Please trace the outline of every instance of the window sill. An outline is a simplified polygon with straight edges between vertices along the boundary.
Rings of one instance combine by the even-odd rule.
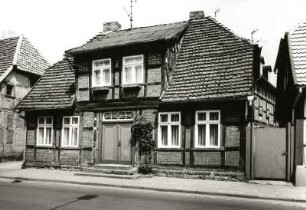
[[[81,148],[77,146],[78,147],[66,146],[62,146],[58,149],[72,150],[80,150]]]
[[[48,149],[55,149],[55,146],[49,145],[35,145],[35,148],[39,148]]]
[[[201,147],[199,148],[193,148],[190,150],[195,151],[224,151],[224,147],[219,148],[221,147]]]
[[[169,147],[167,148],[155,148],[155,151],[184,151],[184,149],[182,148]]]
[[[92,90],[95,92],[104,92],[105,90],[105,92],[109,91],[110,87],[111,86],[103,86],[99,87],[92,87]]]
[[[130,84],[122,85],[122,87],[125,91],[125,88],[127,90],[131,90],[136,89],[134,90],[140,89],[142,84],[140,83],[136,84]]]
[[[6,97],[13,99],[15,99],[15,96],[5,94]]]

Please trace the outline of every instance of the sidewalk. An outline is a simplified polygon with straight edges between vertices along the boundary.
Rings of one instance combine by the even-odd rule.
[[[190,193],[208,195],[213,195],[237,197],[246,198],[285,201],[298,202],[306,203],[306,187],[295,187],[291,185],[263,184],[246,183],[242,182],[234,182],[218,181],[194,179],[185,179],[161,177],[156,177],[154,176],[150,178],[145,177],[133,180],[127,179],[122,179],[99,177],[79,176],[75,176],[76,171],[69,171],[46,169],[20,169],[21,162],[10,162],[8,163],[0,163],[0,178],[49,182],[66,183],[88,185],[114,187],[136,189],[142,189],[159,191],[176,192]],[[264,183],[262,182],[255,182],[258,183]]]

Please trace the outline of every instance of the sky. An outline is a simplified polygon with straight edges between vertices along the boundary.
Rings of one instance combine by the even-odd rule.
[[[14,31],[17,35],[22,34],[37,48],[50,63],[54,63],[62,59],[64,51],[81,45],[97,34],[102,31],[104,22],[113,21],[117,21],[121,24],[123,29],[130,26],[129,18],[124,9],[129,10],[131,0],[16,0],[1,0],[0,25],[0,32],[10,30]],[[215,11],[219,9],[216,17],[218,21],[230,29],[237,35],[251,40],[251,31],[258,30],[254,35],[254,41],[262,47],[262,54],[265,58],[266,64],[274,66],[280,40],[284,35],[285,32],[291,30],[300,23],[306,20],[306,0],[138,0],[134,0],[133,15],[133,26],[137,27],[154,25],[174,22],[188,20],[190,11],[204,10],[205,16],[210,16],[215,17]]]

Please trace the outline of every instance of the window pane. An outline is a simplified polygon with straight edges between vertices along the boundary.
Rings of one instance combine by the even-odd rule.
[[[73,132],[72,136],[73,134],[72,144],[73,146],[77,146],[77,142],[78,132],[78,128],[73,128]]]
[[[94,81],[96,85],[99,85],[101,81],[101,74],[100,70],[95,70],[94,73]]]
[[[206,113],[198,113],[198,121],[205,121],[206,119]]]
[[[130,67],[124,67],[125,71],[125,83],[132,83],[132,68]]]
[[[103,80],[105,81],[103,81],[105,85],[110,85],[110,69],[104,69],[103,72]]]
[[[174,146],[178,146],[179,144],[179,126],[177,125],[172,125],[171,128],[171,135],[172,145]]]
[[[210,145],[213,146],[218,146],[218,125],[214,124],[211,124],[210,127]]]
[[[171,117],[171,122],[179,122],[179,114],[172,114]]]
[[[44,118],[43,117],[39,117],[38,122],[38,124],[44,124]]]
[[[78,123],[78,118],[77,117],[73,117],[72,120],[72,124],[77,125]]]
[[[69,128],[64,128],[63,137],[63,144],[64,146],[68,146],[69,144]]]
[[[137,83],[143,82],[143,70],[142,65],[138,65],[140,66],[135,66],[136,80]]]
[[[219,113],[217,112],[211,112],[209,116],[210,116],[210,120],[219,120]]]
[[[161,142],[163,146],[167,146],[168,144],[168,138],[167,140],[168,136],[168,126],[161,126]]]
[[[38,136],[37,143],[41,145],[42,143],[43,145],[44,133],[44,128],[41,128],[41,126],[38,130]]]
[[[137,63],[142,63],[143,61],[142,60],[142,56],[135,56],[131,57],[128,57],[124,58],[124,65],[127,65]]]
[[[64,124],[70,124],[70,118],[66,117],[64,119]]]
[[[47,119],[46,117],[46,124],[52,124],[52,118],[48,117]]]
[[[201,146],[205,146],[206,144],[206,125],[198,125],[198,145]]]
[[[168,122],[168,115],[166,114],[161,114],[160,117],[160,122]]]
[[[52,130],[52,129],[48,127],[46,129],[46,140],[45,144],[51,145],[49,144],[53,143],[51,142]]]

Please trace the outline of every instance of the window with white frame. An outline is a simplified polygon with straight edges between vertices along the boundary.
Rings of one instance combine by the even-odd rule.
[[[181,121],[180,112],[166,112],[162,113],[159,113],[158,128],[158,147],[161,148],[180,148],[181,143],[180,142],[181,137],[180,133],[181,125],[180,126]]]
[[[107,86],[111,85],[111,59],[101,59],[99,60],[94,60],[92,63],[92,83],[93,87],[96,87]]]
[[[62,146],[65,147],[78,147],[79,139],[79,117],[77,116],[64,116],[63,119],[62,138]]]
[[[49,116],[40,116],[38,117],[37,128],[37,145],[40,146],[52,146],[53,134],[53,118]]]
[[[195,128],[195,147],[198,148],[216,148],[220,147],[220,111],[196,111]]]
[[[123,57],[123,61],[122,80],[122,84],[132,84],[143,83],[144,81],[144,73],[143,64],[144,62],[143,55],[135,55],[137,56],[133,56]]]

